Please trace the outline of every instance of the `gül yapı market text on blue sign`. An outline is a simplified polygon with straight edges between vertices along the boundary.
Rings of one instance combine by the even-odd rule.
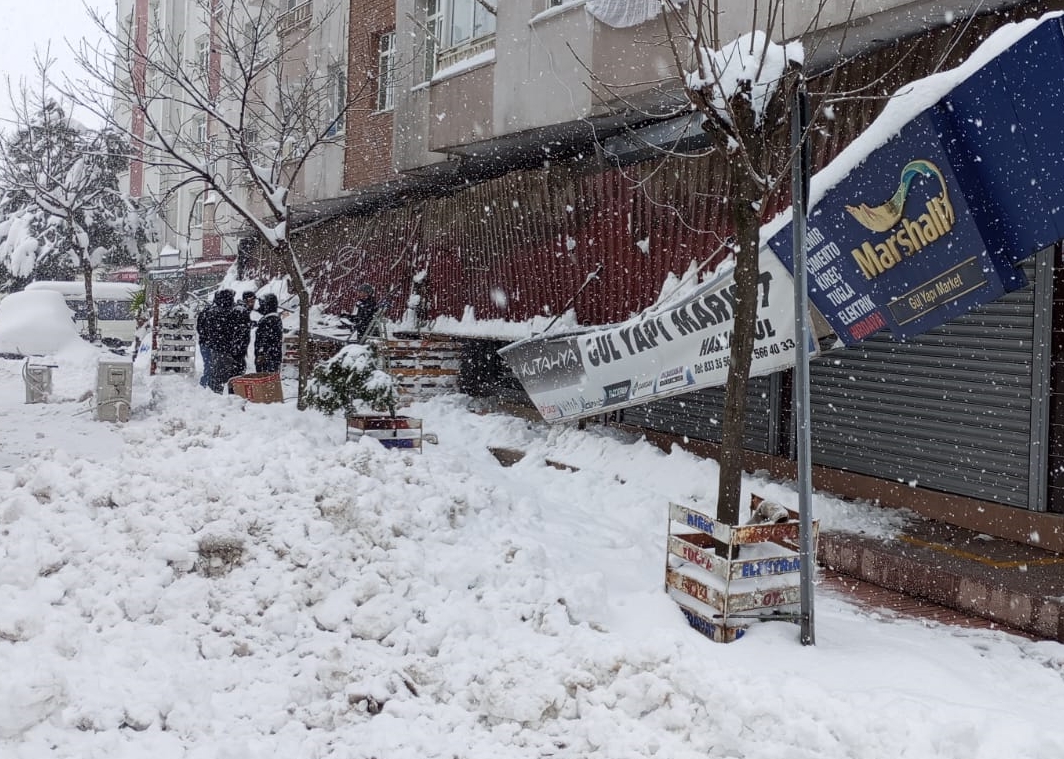
[[[903,341],[1005,293],[997,263],[989,254],[927,112],[909,123],[886,144],[869,155],[845,180],[827,192],[809,216],[806,247],[810,299],[846,345],[853,345],[885,327]],[[768,241],[774,251],[793,272],[791,232],[789,226]]]

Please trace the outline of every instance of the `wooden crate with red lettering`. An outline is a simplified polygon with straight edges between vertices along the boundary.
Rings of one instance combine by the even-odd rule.
[[[383,446],[390,449],[413,450],[421,453],[423,436],[421,419],[404,416],[394,416],[383,414],[351,414],[346,416],[348,441],[356,441],[365,436],[374,438]]]
[[[741,637],[753,621],[796,619],[794,608],[800,601],[799,521],[797,513],[754,495],[751,502],[751,520],[745,525],[729,525],[682,504],[670,503],[665,581],[666,592],[677,602],[691,626],[716,642],[731,642]],[[819,523],[813,522],[814,544]]]

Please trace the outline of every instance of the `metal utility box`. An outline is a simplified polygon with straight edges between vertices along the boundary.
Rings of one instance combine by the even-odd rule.
[[[128,421],[130,413],[132,389],[132,363],[127,361],[99,361],[98,368],[95,413],[96,418],[101,421],[122,422]]]
[[[25,385],[27,404],[47,402],[53,386],[52,381],[51,366],[30,364],[27,362],[23,367],[23,377]]]

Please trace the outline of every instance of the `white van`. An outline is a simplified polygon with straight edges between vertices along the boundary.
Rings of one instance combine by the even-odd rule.
[[[133,343],[137,324],[130,304],[134,296],[143,289],[140,284],[94,281],[92,287],[97,316],[97,330],[105,344],[116,345]],[[87,333],[87,307],[83,281],[36,281],[27,285],[25,290],[51,290],[61,294],[69,308],[74,312],[73,319],[83,335]]]

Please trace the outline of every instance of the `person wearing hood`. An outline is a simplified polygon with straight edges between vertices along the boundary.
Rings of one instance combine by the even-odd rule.
[[[254,344],[255,368],[256,372],[265,373],[274,373],[279,371],[282,360],[283,329],[280,315],[278,311],[278,297],[270,292],[259,299],[259,312],[262,316],[256,325]]]
[[[243,339],[243,318],[235,306],[235,293],[231,290],[225,289],[217,292],[212,304],[205,312],[200,331],[201,340],[210,353],[207,386],[216,393],[222,393],[230,379],[240,373],[243,365],[243,359],[239,357]]]
[[[216,292],[211,303],[197,314],[196,323],[200,349],[203,360],[203,374],[200,381],[201,386],[215,388],[213,382],[216,372],[217,349],[224,347],[222,336],[229,312],[233,309],[234,295],[232,290],[223,289]]]
[[[367,283],[358,286],[359,297],[356,303],[356,312],[348,317],[352,322],[353,328],[352,335],[356,342],[364,342],[380,307],[379,303],[376,297],[374,287]]]

